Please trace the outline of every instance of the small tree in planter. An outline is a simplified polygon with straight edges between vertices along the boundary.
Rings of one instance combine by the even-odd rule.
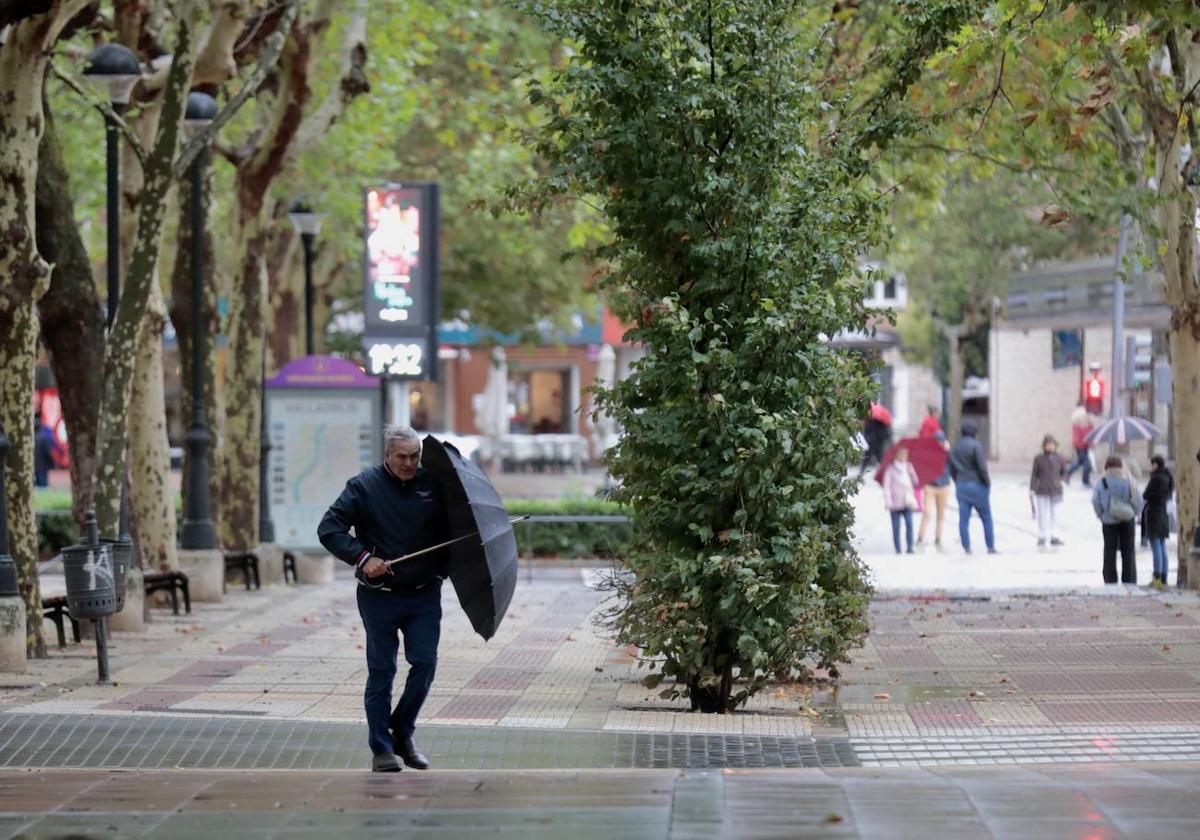
[[[525,4],[580,51],[544,86],[534,85],[531,95],[551,112],[538,148],[552,163],[547,177],[523,196],[535,203],[567,191],[600,197],[613,235],[601,254],[612,262],[609,295],[634,327],[629,337],[648,351],[629,376],[598,401],[626,430],[609,463],[637,525],[633,545],[613,583],[621,598],[609,617],[619,641],[636,644],[661,667],[650,682],[675,677],[674,694],[687,693],[695,710],[728,711],[762,688],[769,677],[795,675],[810,663],[833,670],[864,637],[869,587],[851,543],[852,437],[867,406],[869,383],[863,362],[833,349],[827,339],[846,328],[865,329],[864,293],[854,267],[877,233],[879,201],[868,182],[870,156],[905,124],[891,108],[962,15],[957,4],[910,4],[902,20],[914,37],[903,50],[892,50],[871,96],[835,98],[837,85],[820,77],[824,28],[804,18],[795,4],[765,0],[648,4],[601,0]]]

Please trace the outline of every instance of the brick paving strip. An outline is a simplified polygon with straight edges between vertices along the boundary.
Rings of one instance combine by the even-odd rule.
[[[1193,840],[1200,815],[1200,763],[1167,765],[1082,766],[1025,768],[847,769],[756,771],[512,771],[406,772],[393,776],[285,771],[230,772],[0,771],[0,837],[223,837],[288,838],[343,836],[465,837],[483,831],[524,838],[690,838],[845,837],[1062,838],[1144,838]]]
[[[602,596],[584,585],[580,571],[545,569],[530,584],[523,579],[499,636],[486,644],[471,632],[448,587],[440,669],[421,721],[423,737],[444,739],[447,755],[460,755],[462,767],[566,766],[553,756],[594,755],[577,766],[656,766],[594,756],[604,734],[669,735],[667,749],[712,735],[724,744],[771,744],[770,754],[790,755],[776,766],[802,766],[814,753],[820,766],[854,764],[854,753],[867,765],[1081,761],[1186,760],[1200,758],[1200,600],[1192,593],[1029,596],[880,595],[870,608],[871,636],[836,683],[778,687],[763,693],[735,715],[699,715],[640,686],[631,650],[615,648],[594,625]],[[0,715],[33,727],[39,715],[61,720],[87,716],[98,727],[117,727],[112,718],[163,718],[282,729],[303,724],[304,743],[317,751],[342,740],[317,724],[344,724],[354,735],[330,766],[358,766],[362,730],[363,640],[350,579],[341,576],[332,586],[232,590],[221,605],[198,605],[195,614],[176,618],[160,612],[144,634],[117,634],[113,647],[114,686],[94,686],[94,664],[87,644],[30,664],[28,675],[6,675],[0,690]],[[504,744],[552,743],[571,734],[579,736],[567,750],[547,746],[504,759]],[[706,755],[694,761],[666,760],[671,767],[742,766]],[[68,766],[78,749],[59,744],[46,766]],[[15,766],[2,752],[0,765]]]

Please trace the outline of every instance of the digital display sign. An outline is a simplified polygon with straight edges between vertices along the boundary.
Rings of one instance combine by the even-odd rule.
[[[364,192],[364,304],[365,337],[363,343],[372,372],[383,376],[413,379],[432,379],[436,377],[437,324],[439,320],[438,185],[429,183],[399,183],[368,188]]]

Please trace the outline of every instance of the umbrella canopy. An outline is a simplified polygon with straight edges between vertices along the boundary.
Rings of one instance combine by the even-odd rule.
[[[875,481],[882,483],[884,473],[894,459],[896,451],[902,448],[908,449],[910,462],[916,471],[919,482],[922,486],[929,484],[941,476],[945,469],[948,456],[948,452],[940,441],[934,438],[926,438],[909,437],[900,440],[887,451],[875,475]]]
[[[891,427],[893,421],[893,415],[887,407],[879,403],[872,402],[870,405],[869,417]]]
[[[1116,444],[1124,444],[1132,441],[1143,440],[1150,440],[1161,435],[1161,430],[1148,420],[1138,417],[1116,417],[1104,422],[1089,433],[1087,440],[1092,445],[1103,443]]]
[[[515,589],[518,568],[516,539],[509,516],[499,495],[478,465],[462,456],[456,448],[429,435],[424,440],[421,464],[437,478],[445,496],[447,513],[452,538],[478,531],[479,539],[464,539],[448,547],[450,576],[461,605],[477,633],[489,640],[495,633],[511,601]]]

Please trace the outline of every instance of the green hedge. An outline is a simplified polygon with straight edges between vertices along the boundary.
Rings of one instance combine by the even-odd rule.
[[[618,557],[624,554],[632,532],[631,523],[526,523],[515,526],[519,552],[523,556],[528,556],[531,543],[533,555],[539,557],[584,558],[589,557]],[[587,498],[554,500],[510,500],[505,504],[511,515],[622,515],[628,513],[623,507],[611,501]]]
[[[531,541],[534,556],[571,558],[622,556],[631,536],[631,525],[627,523],[522,523],[516,526],[519,552],[528,557]],[[620,515],[626,512],[622,506],[606,500],[580,498],[553,500],[510,500],[506,505],[511,515]],[[40,556],[44,559],[56,555],[64,546],[76,543],[78,535],[70,510],[70,499],[67,493],[65,509],[43,507],[39,497],[37,515]]]

